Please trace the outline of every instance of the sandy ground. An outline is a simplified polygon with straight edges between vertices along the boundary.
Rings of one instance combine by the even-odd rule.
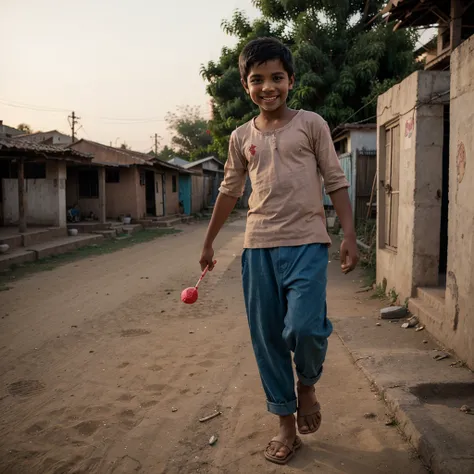
[[[202,223],[188,227],[182,234],[167,237],[114,253],[65,265],[50,272],[37,274],[16,283],[10,291],[0,293],[0,474],[83,473],[170,473],[358,473],[418,473],[427,472],[395,428],[385,426],[386,410],[335,334],[331,337],[328,359],[318,393],[323,409],[323,425],[317,434],[304,438],[304,446],[289,466],[279,467],[264,461],[262,450],[273,435],[276,419],[265,412],[265,403],[249,339],[240,286],[240,258],[244,224],[243,220],[225,226],[216,246],[218,265],[202,284],[199,301],[193,307],[178,303],[181,288],[195,284],[199,271],[196,263],[205,228]],[[329,314],[362,317],[377,308],[354,297],[359,284],[339,274],[336,261],[330,264]],[[217,410],[223,415],[203,424],[198,419]],[[207,442],[213,434],[219,437],[213,448]],[[375,417],[365,419],[364,414],[373,413]]]

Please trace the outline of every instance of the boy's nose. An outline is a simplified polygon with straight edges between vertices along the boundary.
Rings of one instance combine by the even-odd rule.
[[[274,87],[272,83],[264,83],[262,89],[265,92],[273,91],[274,89]]]

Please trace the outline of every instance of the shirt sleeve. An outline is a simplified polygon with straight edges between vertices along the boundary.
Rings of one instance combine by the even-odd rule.
[[[313,132],[315,136],[315,153],[319,168],[324,181],[324,185],[327,195],[343,188],[348,188],[350,185],[340,164],[339,159],[336,153],[328,124],[323,120],[321,119],[320,123],[316,122],[313,126]]]
[[[244,191],[247,173],[247,161],[238,144],[238,139],[234,130],[230,137],[228,157],[224,169],[224,178],[218,191],[230,197],[239,198],[243,195]]]

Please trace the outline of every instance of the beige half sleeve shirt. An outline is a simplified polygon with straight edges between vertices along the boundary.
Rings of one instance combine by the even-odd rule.
[[[270,248],[284,246],[296,246],[314,243],[330,243],[331,241],[326,229],[325,216],[323,204],[322,181],[328,194],[340,189],[349,187],[334,148],[329,128],[326,122],[316,113],[300,110],[289,123],[279,129],[268,132],[262,132],[257,129],[253,120],[236,129],[230,137],[229,153],[225,168],[225,174],[219,192],[237,198],[242,196],[248,173],[252,186],[244,245],[245,248]]]

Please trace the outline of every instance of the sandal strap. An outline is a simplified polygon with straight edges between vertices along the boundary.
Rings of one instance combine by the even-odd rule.
[[[310,408],[306,410],[304,410],[298,409],[297,413],[297,417],[304,417],[309,416],[316,415],[321,413],[321,407],[318,401],[316,404],[315,404]]]
[[[268,443],[267,448],[267,449],[271,447],[272,443],[276,443],[279,445],[278,450],[282,448],[283,447],[287,449],[288,449],[290,455],[292,452],[293,454],[294,448],[290,448],[289,446],[282,442],[278,440],[272,440]]]

